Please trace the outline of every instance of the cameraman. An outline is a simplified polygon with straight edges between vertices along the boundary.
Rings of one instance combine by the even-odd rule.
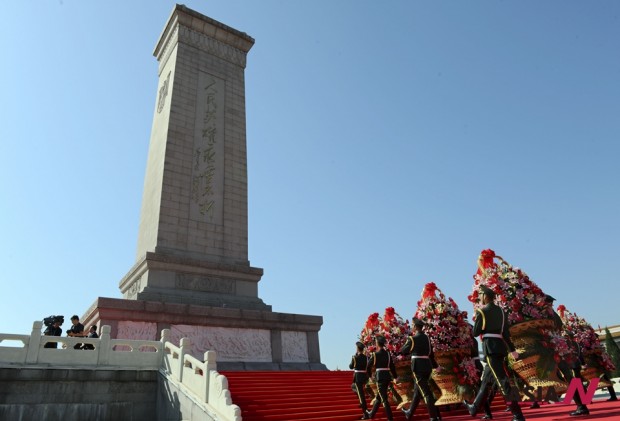
[[[62,324],[62,321],[58,318],[54,317],[50,324],[46,324],[47,328],[44,332],[44,335],[49,336],[61,336],[63,330],[59,328]],[[58,342],[48,342],[44,344],[44,348],[57,348]]]
[[[84,337],[88,335],[84,331],[84,326],[80,323],[79,318],[76,314],[71,317],[72,326],[67,332],[67,336],[74,337]],[[81,349],[83,344],[79,343],[74,346],[74,349]]]

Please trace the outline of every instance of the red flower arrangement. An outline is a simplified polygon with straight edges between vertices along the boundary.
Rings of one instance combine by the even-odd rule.
[[[437,359],[442,368],[441,373],[456,376],[455,392],[463,396],[470,396],[473,392],[473,386],[480,380],[475,366],[475,362],[470,355],[474,340],[471,326],[467,320],[467,312],[459,309],[457,303],[450,297],[448,297],[431,281],[424,286],[421,298],[418,302],[415,317],[426,322],[423,330],[428,336],[432,345],[434,352],[439,354]],[[447,352],[457,350],[461,352]]]
[[[424,321],[426,325],[423,330],[429,337],[432,345],[435,352],[442,351],[447,351],[457,349],[464,349],[471,350],[473,343],[472,329],[467,320],[467,312],[459,310],[458,306],[452,298],[447,298],[434,282],[430,282],[425,285],[422,293],[422,298],[418,301],[415,316],[419,319]]]
[[[379,313],[372,313],[368,318],[359,336],[359,340],[366,346],[366,353],[368,354],[377,350],[375,339],[378,335],[384,336],[386,340],[386,349],[391,352],[395,360],[400,361],[406,358],[400,355],[396,355],[404,345],[407,339],[411,334],[411,329],[408,321],[404,319],[397,313],[393,307],[389,307],[385,309],[384,317],[379,317]]]
[[[575,342],[580,348],[587,365],[593,366],[606,373],[611,372],[615,370],[615,366],[606,351],[600,340],[598,335],[591,325],[584,319],[576,314],[568,311],[564,305],[560,305],[557,309],[560,316],[563,322],[562,334],[569,340]]]
[[[511,324],[530,320],[547,319],[551,318],[553,314],[553,306],[545,301],[545,294],[529,277],[524,271],[507,263],[491,249],[481,251],[478,262],[478,270],[474,277],[474,283],[472,291],[468,298],[474,305],[474,309],[481,308],[482,304],[479,300],[479,289],[483,284],[493,290],[496,294],[496,304],[504,309]],[[495,263],[494,259],[499,260],[499,264]]]

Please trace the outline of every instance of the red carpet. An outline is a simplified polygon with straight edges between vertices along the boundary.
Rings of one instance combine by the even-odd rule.
[[[220,373],[227,376],[233,403],[241,407],[243,421],[352,421],[360,418],[362,412],[358,407],[356,397],[351,390],[352,371],[290,371],[285,372],[273,371],[247,371],[239,372],[227,371]],[[568,406],[561,404],[542,404],[539,409],[531,409],[525,403],[522,409],[527,420],[545,421],[588,420],[620,421],[620,401],[610,402],[596,400],[589,406],[590,416],[570,417],[567,413],[575,409],[574,405]],[[466,421],[479,420],[483,413],[473,418],[460,407],[452,411],[442,410],[442,420]],[[511,414],[504,412],[505,406],[502,398],[498,397],[493,402],[494,420],[507,421],[511,420]],[[429,420],[425,406],[420,404],[412,421]],[[393,407],[394,421],[405,421],[404,415]],[[373,420],[385,421],[384,411],[381,407]]]

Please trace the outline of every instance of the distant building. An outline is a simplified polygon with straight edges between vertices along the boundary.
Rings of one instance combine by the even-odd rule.
[[[620,325],[614,325],[612,326],[608,326],[606,327],[610,332],[615,342],[620,346]],[[599,338],[603,344],[605,342],[606,334],[605,327],[601,328],[595,330],[599,336]]]

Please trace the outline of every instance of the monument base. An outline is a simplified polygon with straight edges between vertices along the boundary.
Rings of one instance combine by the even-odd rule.
[[[126,339],[159,340],[163,329],[170,329],[172,342],[179,343],[181,338],[186,337],[191,340],[191,354],[202,361],[205,351],[212,350],[217,352],[217,370],[328,370],[321,362],[318,333],[323,321],[321,316],[280,313],[267,311],[151,301],[133,300],[99,297],[82,317],[82,323],[87,327],[94,324],[111,326],[111,338]]]
[[[249,266],[249,264],[215,262],[201,258],[177,254],[172,250],[159,250],[155,252],[147,252],[129,271],[119,284],[124,299],[186,304],[211,307],[228,307],[255,310],[271,311],[271,306],[264,303],[258,296],[258,284],[263,274],[263,269]]]

